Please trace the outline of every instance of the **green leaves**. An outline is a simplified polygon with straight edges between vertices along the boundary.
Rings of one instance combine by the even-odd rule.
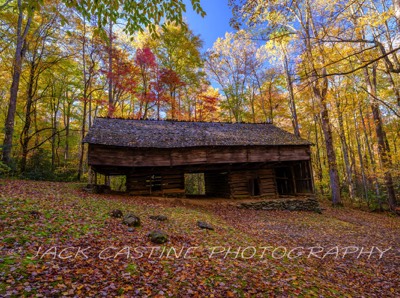
[[[168,21],[174,22],[179,25],[183,24],[182,13],[186,11],[186,6],[183,0],[168,0],[164,1],[156,0],[149,0],[141,1],[129,0],[125,1],[119,0],[110,0],[100,1],[96,0],[72,1],[62,0],[70,7],[74,7],[87,18],[91,16],[97,16],[99,20],[99,24],[104,27],[109,19],[115,23],[120,19],[126,23],[125,28],[126,32],[132,35],[136,32],[148,27],[152,35],[156,37],[156,26]],[[204,17],[206,12],[201,8],[200,0],[192,0],[193,10],[197,13]]]

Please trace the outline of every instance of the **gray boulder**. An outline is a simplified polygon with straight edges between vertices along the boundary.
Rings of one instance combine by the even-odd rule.
[[[207,223],[202,221],[198,221],[197,223],[198,227],[202,228],[200,229],[214,230],[213,226],[211,226],[211,225]]]
[[[157,215],[155,216],[150,216],[149,218],[153,220],[160,221],[166,221],[168,219],[167,216],[161,215]]]
[[[127,213],[124,217],[122,223],[130,227],[139,227],[141,225],[140,218],[135,215],[132,213]]]
[[[162,244],[168,241],[168,236],[165,232],[158,230],[154,230],[148,234],[148,238],[149,237],[151,242],[158,244]]]

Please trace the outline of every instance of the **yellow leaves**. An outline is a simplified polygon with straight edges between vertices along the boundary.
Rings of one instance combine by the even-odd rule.
[[[355,28],[358,30],[364,29],[365,27],[374,28],[385,24],[389,19],[393,17],[393,11],[394,10],[390,9],[386,11],[384,11],[370,10],[369,12],[362,16],[357,19],[358,25],[359,23],[360,28]]]

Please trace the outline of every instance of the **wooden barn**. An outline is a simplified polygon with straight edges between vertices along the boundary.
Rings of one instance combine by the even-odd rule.
[[[88,144],[88,163],[94,172],[109,176],[116,175],[126,175],[126,190],[133,195],[154,195],[177,196],[185,194],[185,174],[196,173],[204,173],[205,195],[210,196],[236,198],[257,197],[268,197],[275,198],[280,195],[289,195],[308,194],[313,192],[313,181],[310,160],[310,143],[270,124],[219,123],[145,120],[131,120],[104,118],[96,118],[83,142]]]

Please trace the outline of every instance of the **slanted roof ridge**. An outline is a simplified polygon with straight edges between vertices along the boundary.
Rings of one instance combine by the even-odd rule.
[[[194,120],[187,120],[171,119],[167,118],[167,119],[146,118],[144,118],[137,119],[137,118],[116,117],[106,117],[108,116],[103,117],[99,116],[94,119],[114,119],[118,120],[137,121],[150,121],[165,122],[169,122],[190,123],[211,123],[232,124],[267,124],[274,125],[273,123],[269,121],[261,122],[244,122],[246,121],[240,122],[218,121],[214,121]]]
[[[256,123],[239,123],[186,121],[164,120],[149,120],[110,118],[102,118],[98,117],[94,122],[83,141],[84,143],[113,146],[136,148],[172,148],[234,146],[270,146],[311,145],[310,142],[284,130],[279,128],[272,124]]]

